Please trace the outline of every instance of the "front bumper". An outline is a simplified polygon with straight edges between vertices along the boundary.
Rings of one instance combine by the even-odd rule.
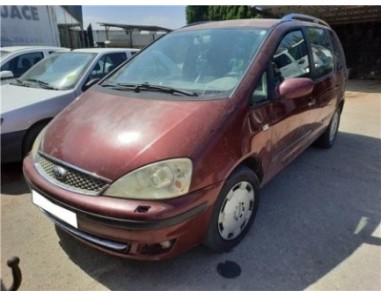
[[[42,177],[35,168],[30,156],[24,160],[24,175],[31,189],[35,191],[53,203],[76,214],[78,229],[71,226],[50,213],[45,212],[58,226],[78,239],[96,248],[112,254],[124,257],[146,260],[157,260],[172,257],[202,242],[206,233],[210,215],[222,183],[218,183],[178,198],[161,201],[128,200],[103,196],[90,196],[68,191],[52,184]]]

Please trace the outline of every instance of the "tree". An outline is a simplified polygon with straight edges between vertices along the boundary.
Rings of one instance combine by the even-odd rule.
[[[248,6],[239,6],[239,8],[237,14],[237,18],[240,19],[250,18],[251,16],[250,11]]]
[[[93,33],[92,26],[90,23],[87,28],[87,33],[88,47],[94,47],[94,42]]]
[[[189,24],[194,22],[207,21],[227,20],[232,19],[241,19],[259,17],[259,16],[251,6],[241,6],[186,6],[186,15],[187,23]]]
[[[195,22],[205,21],[208,20],[208,6],[187,6],[186,9],[186,19],[188,24]]]
[[[238,18],[238,14],[237,16],[238,10],[238,6],[228,6],[227,9],[227,13],[225,19],[230,20],[230,19],[234,19]]]

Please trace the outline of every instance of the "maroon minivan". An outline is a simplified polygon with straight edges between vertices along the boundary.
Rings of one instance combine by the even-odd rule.
[[[312,143],[328,148],[334,144],[343,107],[347,71],[344,54],[337,36],[325,22],[309,16],[291,14],[279,20],[255,19],[203,23],[182,28],[166,35],[126,62],[68,106],[39,135],[30,154],[24,161],[24,173],[32,192],[32,201],[58,226],[85,243],[112,254],[131,258],[155,260],[171,257],[201,243],[216,251],[228,251],[240,242],[249,230],[258,208],[259,189]]]

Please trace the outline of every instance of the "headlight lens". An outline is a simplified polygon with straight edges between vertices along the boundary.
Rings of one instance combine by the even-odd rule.
[[[106,190],[105,195],[117,197],[139,199],[168,199],[183,195],[189,192],[192,174],[192,163],[190,159],[184,158],[174,159],[157,162],[138,169],[122,177],[116,181]]]
[[[31,151],[32,159],[34,159],[35,160],[43,137],[46,131],[47,127],[47,126],[44,128],[43,128],[36,138],[33,144]]]

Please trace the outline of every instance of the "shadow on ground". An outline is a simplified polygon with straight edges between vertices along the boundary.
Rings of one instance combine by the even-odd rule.
[[[22,164],[20,161],[19,163],[1,164],[1,188],[0,190],[1,194],[17,195],[26,193],[30,192],[30,191],[26,183],[25,183],[22,171]]]
[[[158,262],[140,262],[113,257],[83,245],[57,228],[61,246],[75,264],[96,280],[111,290],[303,290],[318,280],[337,266],[363,244],[381,245],[380,239],[371,235],[381,221],[380,194],[381,159],[379,139],[340,132],[334,149],[328,150],[310,148],[279,175],[263,188],[260,207],[256,220],[246,239],[230,253],[220,254],[212,253],[203,247],[199,247],[170,260]],[[241,269],[241,275],[233,279],[227,279],[220,276],[217,271],[217,266],[226,260],[238,264]]]

